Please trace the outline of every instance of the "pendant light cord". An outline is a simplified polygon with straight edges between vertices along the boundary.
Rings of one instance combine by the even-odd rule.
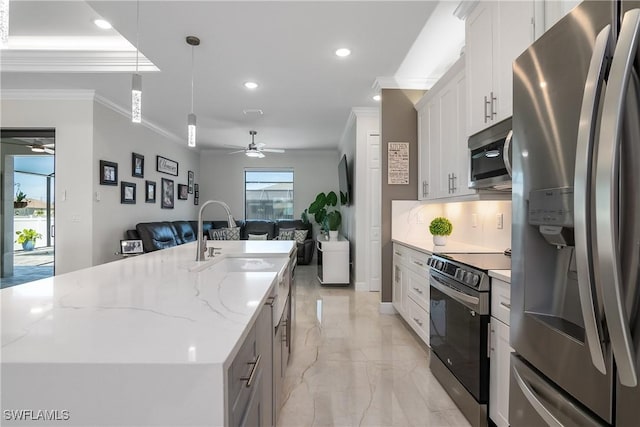
[[[191,48],[192,52],[192,59],[191,57],[192,63],[192,67],[191,86],[191,113],[193,113],[194,107],[193,109],[194,101],[194,47],[192,44]]]
[[[138,74],[139,56],[139,0],[137,0],[136,3],[136,74]]]

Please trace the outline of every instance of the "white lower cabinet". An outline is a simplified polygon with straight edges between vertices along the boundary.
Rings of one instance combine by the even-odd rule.
[[[489,416],[497,427],[509,427],[508,413],[509,409],[510,356],[513,350],[510,345],[509,339],[510,327],[508,323],[509,319],[510,284],[493,278],[492,283],[492,308],[490,344],[490,384],[489,407]],[[497,307],[501,311],[495,311]],[[505,324],[502,320],[507,320]],[[497,313],[498,317],[494,317]]]
[[[429,346],[429,307],[430,303],[428,269],[426,261],[430,255],[398,244],[394,242],[392,301],[394,307],[420,338]]]

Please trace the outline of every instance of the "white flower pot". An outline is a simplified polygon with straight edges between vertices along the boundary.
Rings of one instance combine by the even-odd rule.
[[[445,246],[447,241],[447,236],[437,235],[433,235],[433,241],[434,245],[439,246]]]
[[[329,230],[329,236],[330,240],[338,240],[338,236],[339,232],[338,230]]]

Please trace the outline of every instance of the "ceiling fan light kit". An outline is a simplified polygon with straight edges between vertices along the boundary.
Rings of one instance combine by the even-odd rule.
[[[188,116],[187,121],[188,133],[187,143],[188,141],[188,147],[196,147],[196,116],[193,111],[194,99],[194,47],[200,45],[200,38],[193,36],[186,36],[186,43],[191,46],[191,112]]]

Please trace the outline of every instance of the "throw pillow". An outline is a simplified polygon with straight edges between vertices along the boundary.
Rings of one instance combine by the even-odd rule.
[[[209,239],[212,240],[226,240],[226,228],[221,228],[217,229],[210,229],[208,230],[209,234]]]
[[[268,234],[257,234],[259,235],[253,234],[248,234],[248,240],[267,240]]]
[[[230,228],[226,228],[226,240],[240,240],[240,227],[232,227]]]
[[[308,230],[295,230],[295,239],[297,243],[302,244],[306,239],[308,232]]]
[[[294,240],[295,238],[295,231],[297,231],[293,228],[289,229],[280,229],[279,232],[278,236],[278,240]]]

